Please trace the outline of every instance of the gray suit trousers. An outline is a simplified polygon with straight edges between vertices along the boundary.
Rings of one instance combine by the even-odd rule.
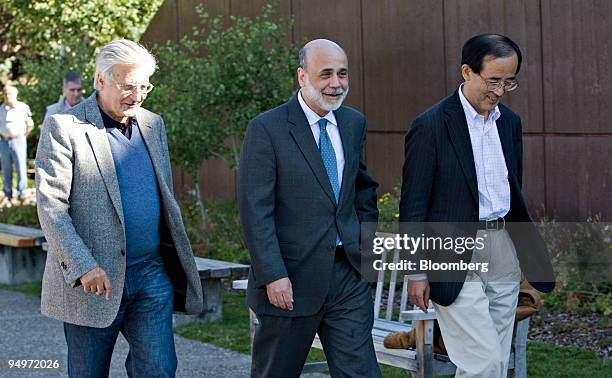
[[[316,333],[319,335],[328,363],[332,377],[382,377],[376,358],[371,333],[373,322],[373,302],[369,285],[361,279],[358,273],[344,257],[335,261],[328,295],[321,309],[315,315],[300,317],[287,317],[264,315],[258,315],[259,324],[256,329],[253,348],[251,377],[277,377],[282,378],[299,377]]]

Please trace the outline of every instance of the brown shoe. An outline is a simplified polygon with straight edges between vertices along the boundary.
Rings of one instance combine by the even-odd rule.
[[[416,346],[415,331],[409,332],[400,332],[388,334],[384,339],[384,347],[390,349],[404,349],[415,348]]]
[[[413,329],[409,332],[400,332],[388,334],[384,339],[384,347],[390,349],[412,349],[416,348],[416,330]],[[434,323],[434,343],[433,347],[434,353],[439,354],[448,355],[439,327],[437,320]]]

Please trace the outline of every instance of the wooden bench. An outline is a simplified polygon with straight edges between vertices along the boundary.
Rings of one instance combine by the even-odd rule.
[[[411,372],[414,377],[433,377],[441,375],[450,375],[455,373],[456,367],[450,360],[448,356],[433,353],[433,330],[436,317],[435,310],[431,307],[426,314],[419,309],[409,309],[407,294],[407,287],[408,281],[405,275],[401,275],[396,271],[389,272],[379,271],[374,300],[374,323],[372,333],[378,363],[407,370]],[[526,347],[529,318],[519,322],[514,331],[511,352],[509,358],[509,369],[514,369],[514,377],[523,378],[527,377],[526,360]],[[416,329],[417,346],[416,350],[397,349],[386,349],[383,344],[384,337],[390,333],[404,331],[410,331]],[[307,373],[328,371],[327,362],[312,362],[305,364],[302,372]],[[399,259],[399,250],[387,250],[380,256],[384,262],[391,258],[396,263]],[[235,290],[245,290],[248,282],[244,280],[234,281],[232,285]],[[250,310],[251,334],[252,341],[254,327],[258,324],[256,316]],[[383,303],[394,304],[398,290],[400,294],[399,308],[395,306],[385,306],[383,312]],[[312,347],[322,349],[318,335],[316,335]],[[377,233],[377,236],[394,236],[390,234]],[[388,290],[385,290],[385,283],[388,283]]]
[[[43,275],[46,257],[42,249],[42,245],[45,240],[45,237],[40,229],[12,225],[8,224],[0,223],[0,284],[13,285],[24,283],[40,281]]]
[[[181,315],[175,316],[175,325],[194,321],[207,322],[218,322],[222,320],[223,295],[224,291],[222,280],[226,279],[245,278],[248,274],[249,266],[235,263],[205,258],[195,257],[204,296],[203,312],[199,315]]]

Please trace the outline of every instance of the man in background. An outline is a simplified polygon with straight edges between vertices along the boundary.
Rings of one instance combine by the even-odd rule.
[[[65,74],[63,80],[62,95],[60,97],[58,102],[47,106],[46,112],[44,118],[45,119],[51,115],[61,113],[75,106],[81,102],[83,90],[82,78],[79,73],[70,71]]]
[[[20,200],[24,198],[27,187],[27,145],[26,138],[33,127],[33,122],[30,109],[28,105],[17,100],[18,90],[15,86],[6,83],[3,87],[3,93],[4,101],[0,106],[0,163],[2,167],[3,177],[3,192],[5,197],[4,201],[10,201],[13,197],[13,164],[17,172],[17,192]]]

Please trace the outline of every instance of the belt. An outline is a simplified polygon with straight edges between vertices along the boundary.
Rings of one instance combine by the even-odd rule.
[[[336,245],[334,260],[336,262],[348,259],[343,245],[338,245],[337,247]]]
[[[496,219],[491,220],[479,221],[478,224],[478,229],[481,230],[501,230],[505,229],[505,222],[506,224],[505,218],[501,217]]]

